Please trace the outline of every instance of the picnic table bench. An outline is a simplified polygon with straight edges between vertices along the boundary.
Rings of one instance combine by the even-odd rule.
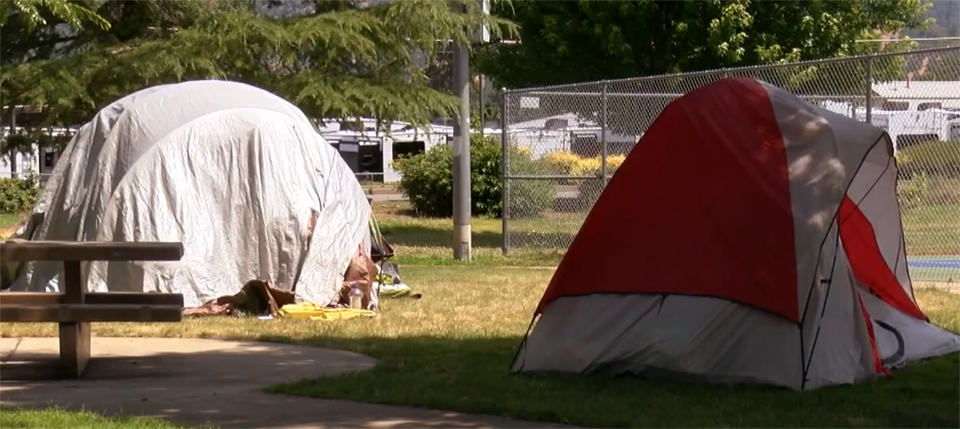
[[[64,270],[59,283],[61,293],[37,292],[0,292],[0,322],[58,323],[60,352],[59,376],[66,378],[77,378],[82,374],[90,357],[90,322],[177,322],[182,321],[183,295],[173,293],[137,293],[121,292],[91,293],[86,291],[82,283],[81,263],[88,261],[179,261],[183,255],[183,243],[169,242],[71,242],[49,241],[20,241],[0,243],[0,260],[20,262],[35,261],[62,261]]]

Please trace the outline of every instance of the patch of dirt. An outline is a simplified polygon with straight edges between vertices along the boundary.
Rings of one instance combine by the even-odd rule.
[[[372,211],[375,216],[413,216],[413,209],[411,205],[408,201],[374,201],[372,204]]]
[[[953,293],[960,294],[960,283],[956,282],[913,282],[914,289],[936,289]]]
[[[0,227],[0,240],[5,240],[9,237],[13,235],[20,226],[21,225],[15,225],[17,226],[4,227]]]

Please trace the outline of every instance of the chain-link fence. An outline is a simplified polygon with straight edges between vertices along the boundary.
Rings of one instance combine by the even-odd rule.
[[[900,173],[898,188],[912,276],[917,279],[960,281],[960,46],[757,67],[752,67],[505,91],[501,100],[504,147],[504,187],[503,250],[533,248],[555,251],[567,248],[608,180],[664,107],[691,90],[726,77],[753,77],[786,89],[819,106],[885,128],[895,142]]]

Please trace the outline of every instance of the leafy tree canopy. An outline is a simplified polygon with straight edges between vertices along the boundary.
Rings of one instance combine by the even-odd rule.
[[[425,123],[435,114],[448,115],[456,111],[456,101],[452,96],[430,88],[425,73],[416,60],[416,55],[432,55],[438,40],[466,41],[471,31],[486,23],[496,35],[512,34],[516,26],[502,18],[484,16],[474,0],[403,0],[362,7],[348,0],[317,1],[303,13],[273,18],[262,14],[264,3],[251,0],[179,0],[101,1],[27,0],[16,2],[4,2],[0,70],[0,96],[6,104],[44,105],[43,124],[82,124],[104,105],[128,93],[156,84],[211,78],[241,81],[272,91],[298,105],[308,116],[332,118],[363,115]],[[270,0],[266,7],[281,5],[289,1]],[[457,12],[450,4],[460,4],[467,12]],[[57,12],[64,7],[72,8],[73,14]]]
[[[78,28],[88,23],[92,23],[104,29],[109,28],[109,23],[90,8],[88,2],[72,2],[68,0],[14,0],[0,3],[0,26],[5,26],[13,18],[20,21],[21,26],[28,29],[33,29],[47,24],[47,18],[51,16]]]
[[[523,87],[599,80],[833,57],[858,52],[855,40],[878,30],[888,32],[924,25],[923,16],[929,5],[917,0],[851,0],[763,1],[755,0],[659,1],[647,0],[625,1],[589,1],[517,0],[494,9],[495,15],[515,21],[520,27],[520,44],[490,44],[479,58],[482,70],[506,87]]]

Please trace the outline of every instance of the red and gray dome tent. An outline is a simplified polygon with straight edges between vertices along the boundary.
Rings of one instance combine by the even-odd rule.
[[[864,381],[911,362],[960,350],[960,336],[931,325],[915,301],[907,267],[896,187],[897,172],[891,140],[885,131],[807,103],[785,90],[751,79],[731,77],[702,87],[669,104],[629,155],[594,206],[563,259],[535,312],[539,319],[518,350],[511,371],[530,373],[633,373],[710,382],[774,384],[800,389]]]

